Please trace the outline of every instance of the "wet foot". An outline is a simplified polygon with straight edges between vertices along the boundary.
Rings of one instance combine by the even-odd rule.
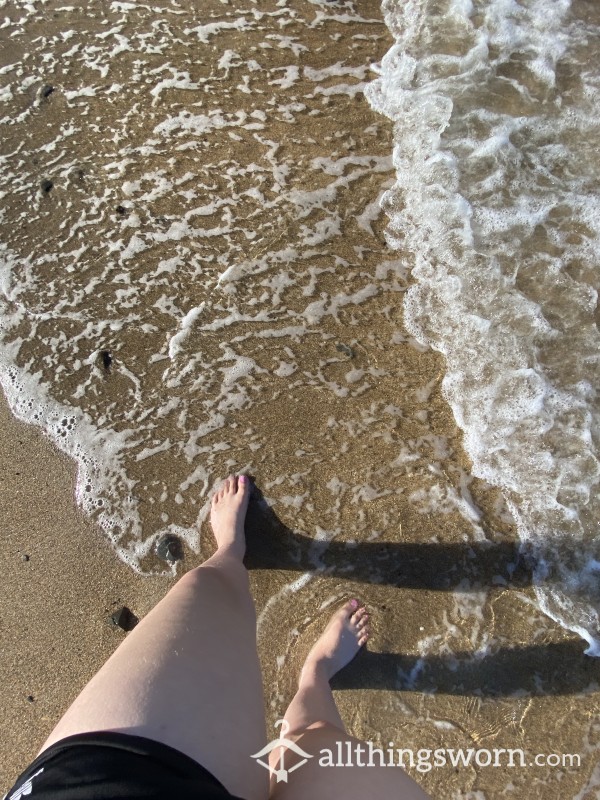
[[[324,673],[328,680],[351,661],[368,639],[370,632],[368,622],[369,617],[365,607],[360,605],[359,600],[349,600],[344,606],[334,613],[327,627],[311,650],[303,667],[300,682],[306,677],[311,676],[316,672]]]
[[[239,476],[229,475],[212,497],[210,521],[219,550],[225,550],[242,559],[245,553],[245,541],[244,522],[250,494],[250,482],[248,477],[244,475]]]

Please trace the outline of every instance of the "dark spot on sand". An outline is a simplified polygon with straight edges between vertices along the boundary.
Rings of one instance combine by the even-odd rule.
[[[120,627],[123,631],[130,631],[137,625],[139,621],[135,614],[130,609],[125,606],[123,606],[112,614],[110,618],[111,623],[116,627]]]
[[[34,701],[34,696],[30,695],[28,695],[27,698],[28,702],[33,703]]]
[[[47,84],[42,87],[42,88],[40,92],[42,97],[45,98],[49,97],[54,91],[54,87],[48,84]]]
[[[28,562],[30,561],[30,557],[28,554],[24,554],[22,557],[22,559],[23,561]]]
[[[42,180],[40,185],[43,192],[47,194],[51,191],[54,185],[52,181],[48,179],[43,179],[45,180]]]
[[[166,535],[159,540],[156,547],[156,553],[158,557],[170,563],[173,563],[182,559],[184,555],[182,544],[179,538],[173,535]]]
[[[348,346],[342,343],[338,343],[336,346],[336,350],[344,353],[351,358],[354,358],[354,351]]]
[[[123,206],[121,205],[120,205],[116,207],[116,213],[121,216],[125,216],[129,214],[129,210]]]
[[[109,371],[113,360],[110,351],[106,350],[102,350],[100,353],[100,357],[102,361],[103,368],[107,371]]]

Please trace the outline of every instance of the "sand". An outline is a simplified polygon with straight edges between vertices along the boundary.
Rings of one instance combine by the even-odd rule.
[[[15,421],[3,401],[0,407],[0,420],[4,433],[0,450],[3,536],[0,611],[3,660],[0,665],[2,738],[0,791],[6,791],[35,754],[67,705],[127,634],[110,623],[110,613],[124,604],[141,618],[172,585],[172,578],[138,576],[117,559],[100,531],[84,518],[73,503],[75,466],[51,446],[38,430]],[[382,743],[391,738],[401,747],[522,747],[533,753],[581,753],[580,768],[513,769],[511,797],[594,798],[597,700],[597,661],[583,657],[581,642],[546,624],[542,647],[503,652],[461,672],[440,662],[433,672],[440,691],[433,695],[393,689],[399,670],[415,666],[415,656],[401,651],[400,632],[435,612],[440,594],[346,581],[334,577],[320,578],[326,598],[337,588],[340,596],[354,594],[367,599],[373,618],[373,636],[368,649],[340,677],[336,694],[344,718],[354,734]],[[260,634],[259,647],[264,667],[267,720],[271,725],[292,696],[298,665],[320,627],[311,623],[290,632],[288,619]],[[411,772],[435,797],[494,797],[496,787],[507,785],[507,770],[468,768]],[[493,618],[486,620],[497,639],[513,644],[529,642],[537,613],[528,587],[515,592],[499,588],[492,600]],[[251,570],[252,587],[260,617],[270,596],[290,578],[290,572],[270,568]],[[285,668],[274,670],[273,657],[285,653]],[[270,536],[269,519],[258,515],[258,522]],[[249,527],[250,538],[256,535],[256,511]],[[265,555],[258,546],[256,560],[266,566]],[[210,553],[210,538],[205,536],[203,549]],[[324,626],[330,611],[324,611],[319,620]],[[303,617],[299,600],[296,623]]]
[[[374,631],[368,647],[337,680],[336,699],[350,732],[379,745],[420,748],[522,748],[529,753],[578,754],[581,766],[521,768],[450,767],[412,775],[437,798],[592,798],[600,786],[600,774],[594,775],[600,728],[597,722],[600,661],[583,656],[584,643],[555,625],[538,610],[527,570],[522,564],[510,581],[506,572],[516,553],[516,533],[503,514],[498,492],[469,477],[470,465],[461,448],[462,438],[439,388],[445,370],[440,357],[394,335],[401,326],[401,281],[359,308],[342,308],[338,320],[325,317],[319,329],[331,337],[295,345],[298,374],[314,374],[313,382],[273,395],[229,420],[230,449],[210,452],[211,468],[229,470],[251,462],[257,486],[268,494],[278,478],[288,472],[301,477],[289,487],[290,505],[279,505],[280,520],[255,508],[248,527],[252,590],[257,605],[268,731],[290,701],[302,658],[324,625],[334,604],[355,594],[370,608]],[[0,792],[7,790],[33,757],[65,709],[126,634],[109,623],[111,614],[123,604],[142,618],[172,585],[172,578],[138,576],[118,559],[102,532],[74,507],[75,464],[58,452],[38,430],[15,421],[2,398],[0,403],[2,487],[0,518],[3,531],[0,633],[2,644],[0,710],[2,733]],[[363,186],[341,196],[338,207],[348,229],[331,254],[345,256],[353,267],[344,273],[344,290],[357,291],[372,280],[371,272],[392,254],[385,248],[383,215],[373,223],[373,236],[351,224],[354,216],[376,198],[382,179],[367,177]],[[333,98],[317,131],[348,129],[359,148],[387,157],[391,148],[391,126],[342,94]],[[342,399],[325,390],[320,365],[340,353],[335,344],[355,346],[353,367],[383,370],[366,395]],[[484,542],[452,503],[464,484],[483,515]],[[333,480],[363,489],[376,485],[380,496],[346,492],[338,506],[327,486]],[[203,530],[201,554],[187,552],[181,573],[212,553],[212,538]],[[369,59],[384,53],[390,40],[381,21],[376,46],[369,45]],[[237,288],[240,307],[258,292],[251,276]],[[330,362],[325,378],[342,382],[350,365]],[[316,530],[325,534],[340,527],[329,548],[313,546]],[[177,512],[189,525],[199,509],[186,499]],[[335,296],[339,277],[325,275],[319,287]],[[366,261],[357,264],[350,246],[367,244]],[[360,141],[362,130],[377,122],[377,140]],[[285,301],[290,307],[307,305],[299,288]],[[58,90],[47,110],[63,121]],[[372,407],[398,409],[373,421]],[[119,382],[101,384],[119,397]],[[434,449],[442,439],[449,450],[442,457]],[[404,449],[408,454],[392,471],[390,467]],[[316,134],[315,155],[322,154],[321,136]],[[421,658],[423,642],[435,656]],[[317,31],[308,52],[317,52]],[[374,544],[369,538],[376,530],[383,534]],[[290,237],[291,226],[277,233]],[[418,492],[423,502],[409,501]],[[435,495],[441,485],[449,494]]]
[[[0,554],[0,567],[3,578],[0,605],[0,635],[2,644],[0,708],[2,731],[0,794],[8,790],[19,773],[28,765],[70,702],[127,634],[110,623],[110,615],[123,605],[141,617],[165,594],[173,579],[139,577],[117,559],[102,532],[87,521],[74,504],[75,464],[55,450],[37,429],[14,420],[2,396],[0,407],[0,424],[3,432],[0,453],[2,484],[1,516],[3,545]]]

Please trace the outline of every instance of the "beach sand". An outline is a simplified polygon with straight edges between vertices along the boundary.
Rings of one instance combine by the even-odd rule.
[[[2,396],[0,407],[0,424],[3,432],[0,453],[2,484],[2,522],[0,628],[2,646],[0,708],[2,731],[0,794],[7,791],[23,768],[31,761],[66,708],[124,637],[126,633],[110,622],[111,613],[125,605],[140,618],[164,595],[173,580],[165,578],[142,578],[118,560],[101,530],[88,522],[74,504],[75,464],[55,449],[39,430],[14,420]]]
[[[402,297],[408,283],[408,265],[384,243],[385,216],[371,207],[393,173],[368,171],[354,186],[339,190],[333,202],[341,227],[314,263],[327,265],[314,292],[332,303],[340,290],[359,298],[377,277],[377,292],[310,323],[318,335],[290,340],[293,371],[286,374],[278,338],[251,339],[252,323],[243,320],[234,328],[242,355],[264,366],[252,403],[228,410],[226,424],[205,436],[200,460],[211,478],[251,466],[257,488],[277,500],[278,517],[255,497],[247,524],[251,588],[257,605],[259,653],[263,667],[268,734],[292,697],[302,659],[338,603],[356,595],[370,608],[374,632],[368,646],[336,680],[336,697],[349,731],[380,746],[404,748],[521,748],[529,754],[577,754],[582,764],[562,767],[452,767],[410,772],[435,798],[475,800],[498,797],[590,800],[600,790],[600,772],[594,773],[600,736],[599,711],[600,660],[583,656],[584,643],[540,613],[526,565],[517,559],[517,536],[498,491],[472,478],[459,431],[440,390],[445,367],[440,356],[417,345],[402,326]],[[170,589],[173,577],[141,577],[120,561],[103,532],[75,508],[76,464],[54,448],[38,429],[15,421],[2,397],[0,404],[2,488],[2,587],[0,591],[0,717],[2,728],[0,792],[6,791],[34,756],[68,704],[127,634],[109,623],[112,612],[124,605],[140,618]],[[294,90],[317,114],[299,122],[310,129],[312,144],[290,138],[283,149],[293,178],[304,192],[315,191],[330,180],[305,164],[345,152],[387,160],[392,148],[391,123],[375,115],[350,89],[321,98],[311,81],[302,80]],[[114,338],[115,367],[109,377],[97,370],[94,387],[105,403],[132,405],[120,367],[148,358],[146,339],[131,325]],[[352,26],[333,21],[328,36],[304,25],[293,31],[306,43],[305,60],[317,68],[346,59]],[[358,66],[381,57],[392,42],[376,5],[359,4],[371,16],[368,39],[358,26],[352,56]],[[225,297],[250,316],[265,286],[263,274],[246,274]],[[181,503],[169,502],[170,520],[191,526],[206,498],[192,481]],[[75,114],[59,89],[28,130],[43,140],[48,120],[58,126],[66,113]],[[133,461],[129,477],[159,478],[176,485],[189,475],[171,475],[178,461]],[[219,78],[215,100],[234,111],[239,104],[238,76]],[[298,238],[298,220],[276,216],[271,250]],[[201,563],[213,550],[213,541],[204,522],[199,555],[187,550],[179,574]],[[300,283],[287,291],[284,304],[301,318],[310,299]],[[242,50],[254,41],[249,33],[222,33],[223,44]],[[38,223],[41,240],[60,229],[51,217]],[[209,339],[196,331],[186,345],[192,355]],[[276,71],[290,58],[274,48],[269,56]],[[70,361],[64,397],[72,398],[71,380],[78,381]],[[21,229],[9,220],[6,229],[20,247]],[[73,151],[88,156],[85,130]],[[288,131],[283,122],[270,128],[279,142]],[[22,333],[32,353],[44,343]],[[261,151],[249,140],[247,162]],[[80,344],[86,354],[99,344],[95,341]],[[58,25],[50,20],[34,20],[32,26]],[[150,486],[142,500],[154,503]],[[342,271],[330,266],[343,258]],[[362,214],[369,225],[355,224]]]
[[[501,653],[465,670],[434,664],[433,677],[440,687],[437,694],[393,690],[399,670],[415,668],[415,653],[403,652],[403,642],[412,640],[412,628],[439,614],[440,593],[339,580],[316,577],[312,600],[357,595],[369,603],[374,629],[369,646],[339,678],[336,695],[344,718],[354,734],[387,746],[393,740],[396,747],[524,748],[528,753],[580,753],[582,758],[579,769],[517,768],[508,771],[512,797],[593,798],[595,751],[598,736],[596,662],[581,655],[584,645],[550,624],[536,611],[529,587],[512,593],[499,587],[481,610],[496,640],[513,646],[529,642],[537,620],[545,629],[536,649]],[[173,584],[172,578],[138,576],[116,558],[101,532],[76,509],[73,499],[75,467],[35,429],[14,420],[4,402],[0,405],[3,537],[0,612],[3,661],[0,666],[2,738],[0,791],[6,791],[35,754],[64,710],[126,634],[109,622],[111,613],[123,604],[141,618]],[[316,623],[298,624],[303,618],[302,600],[295,605],[294,619],[265,620],[267,600],[289,581],[289,570],[252,569],[251,584],[261,622],[259,647],[264,669],[268,724],[278,718],[291,698],[299,664],[332,609],[325,609]],[[468,767],[410,772],[436,797],[493,797],[507,782],[507,769]],[[273,535],[288,536],[267,513],[252,508],[247,531],[256,562],[265,564]],[[203,537],[205,557],[213,547],[209,537]],[[537,686],[541,696],[531,697],[525,689]],[[275,663],[276,654],[285,654],[285,664]],[[577,793],[590,782],[590,792]]]

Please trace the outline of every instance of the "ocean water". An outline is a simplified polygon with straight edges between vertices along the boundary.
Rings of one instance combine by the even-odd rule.
[[[261,623],[314,602],[310,587],[332,542],[352,548],[375,540],[480,543],[517,523],[520,539],[536,559],[536,592],[542,610],[587,640],[590,654],[599,655],[598,441],[596,304],[598,237],[597,51],[600,16],[591,2],[384,2],[382,15],[368,3],[229,0],[88,3],[84,10],[57,0],[1,1],[0,172],[0,379],[14,414],[39,426],[78,463],[77,502],[102,526],[120,558],[142,573],[164,570],[153,551],[164,533],[176,534],[197,554],[212,487],[227,471],[250,471],[281,521],[310,538],[313,569],[284,584],[261,612]],[[473,621],[472,646],[490,644],[481,612],[486,587],[466,582],[454,610]],[[424,632],[419,646],[422,653],[434,646]],[[385,580],[373,564],[373,582]]]
[[[356,143],[329,108],[333,96],[355,109],[369,70],[368,57],[380,20],[363,17],[351,8],[305,5],[301,13],[286,5],[249,2],[236,7],[217,1],[196,9],[192,3],[91,3],[85,11],[59,2],[3,3],[4,23],[2,200],[2,384],[16,415],[38,424],[79,463],[77,501],[104,527],[120,556],[137,569],[164,532],[179,534],[193,550],[198,547],[197,507],[224,472],[256,465],[261,447],[244,412],[252,405],[270,407],[279,395],[300,386],[316,386],[341,397],[359,394],[378,373],[374,367],[347,369],[348,355],[335,349],[321,320],[345,314],[406,276],[393,255],[378,266],[380,277],[366,280],[373,267],[371,222],[379,215],[378,200],[391,171],[391,158],[374,121],[364,136],[374,144],[355,153]],[[300,373],[295,352],[313,338],[327,346],[329,358]],[[327,59],[327,42],[337,42],[352,24],[354,33],[343,62]],[[230,436],[244,449],[243,462],[219,457],[233,447]],[[360,184],[359,217],[351,200],[340,214],[340,197],[355,193]],[[303,41],[316,29],[323,37],[313,53]],[[337,246],[351,228],[362,244]],[[371,117],[363,99],[355,115],[362,136],[361,115]],[[332,373],[340,364],[351,377],[338,383]]]
[[[589,641],[588,654],[600,656],[600,598],[599,407],[598,265],[600,256],[599,131],[600,72],[595,58],[600,42],[600,11],[592,2],[514,2],[510,0],[440,2],[383,0],[384,14],[396,40],[379,67],[380,77],[365,90],[372,107],[394,120],[394,163],[398,182],[381,199],[390,221],[386,234],[390,245],[406,255],[415,282],[405,296],[405,326],[419,341],[443,353],[447,367],[442,389],[465,436],[464,442],[476,475],[501,488],[518,525],[519,534],[535,556],[536,593],[544,612]]]

